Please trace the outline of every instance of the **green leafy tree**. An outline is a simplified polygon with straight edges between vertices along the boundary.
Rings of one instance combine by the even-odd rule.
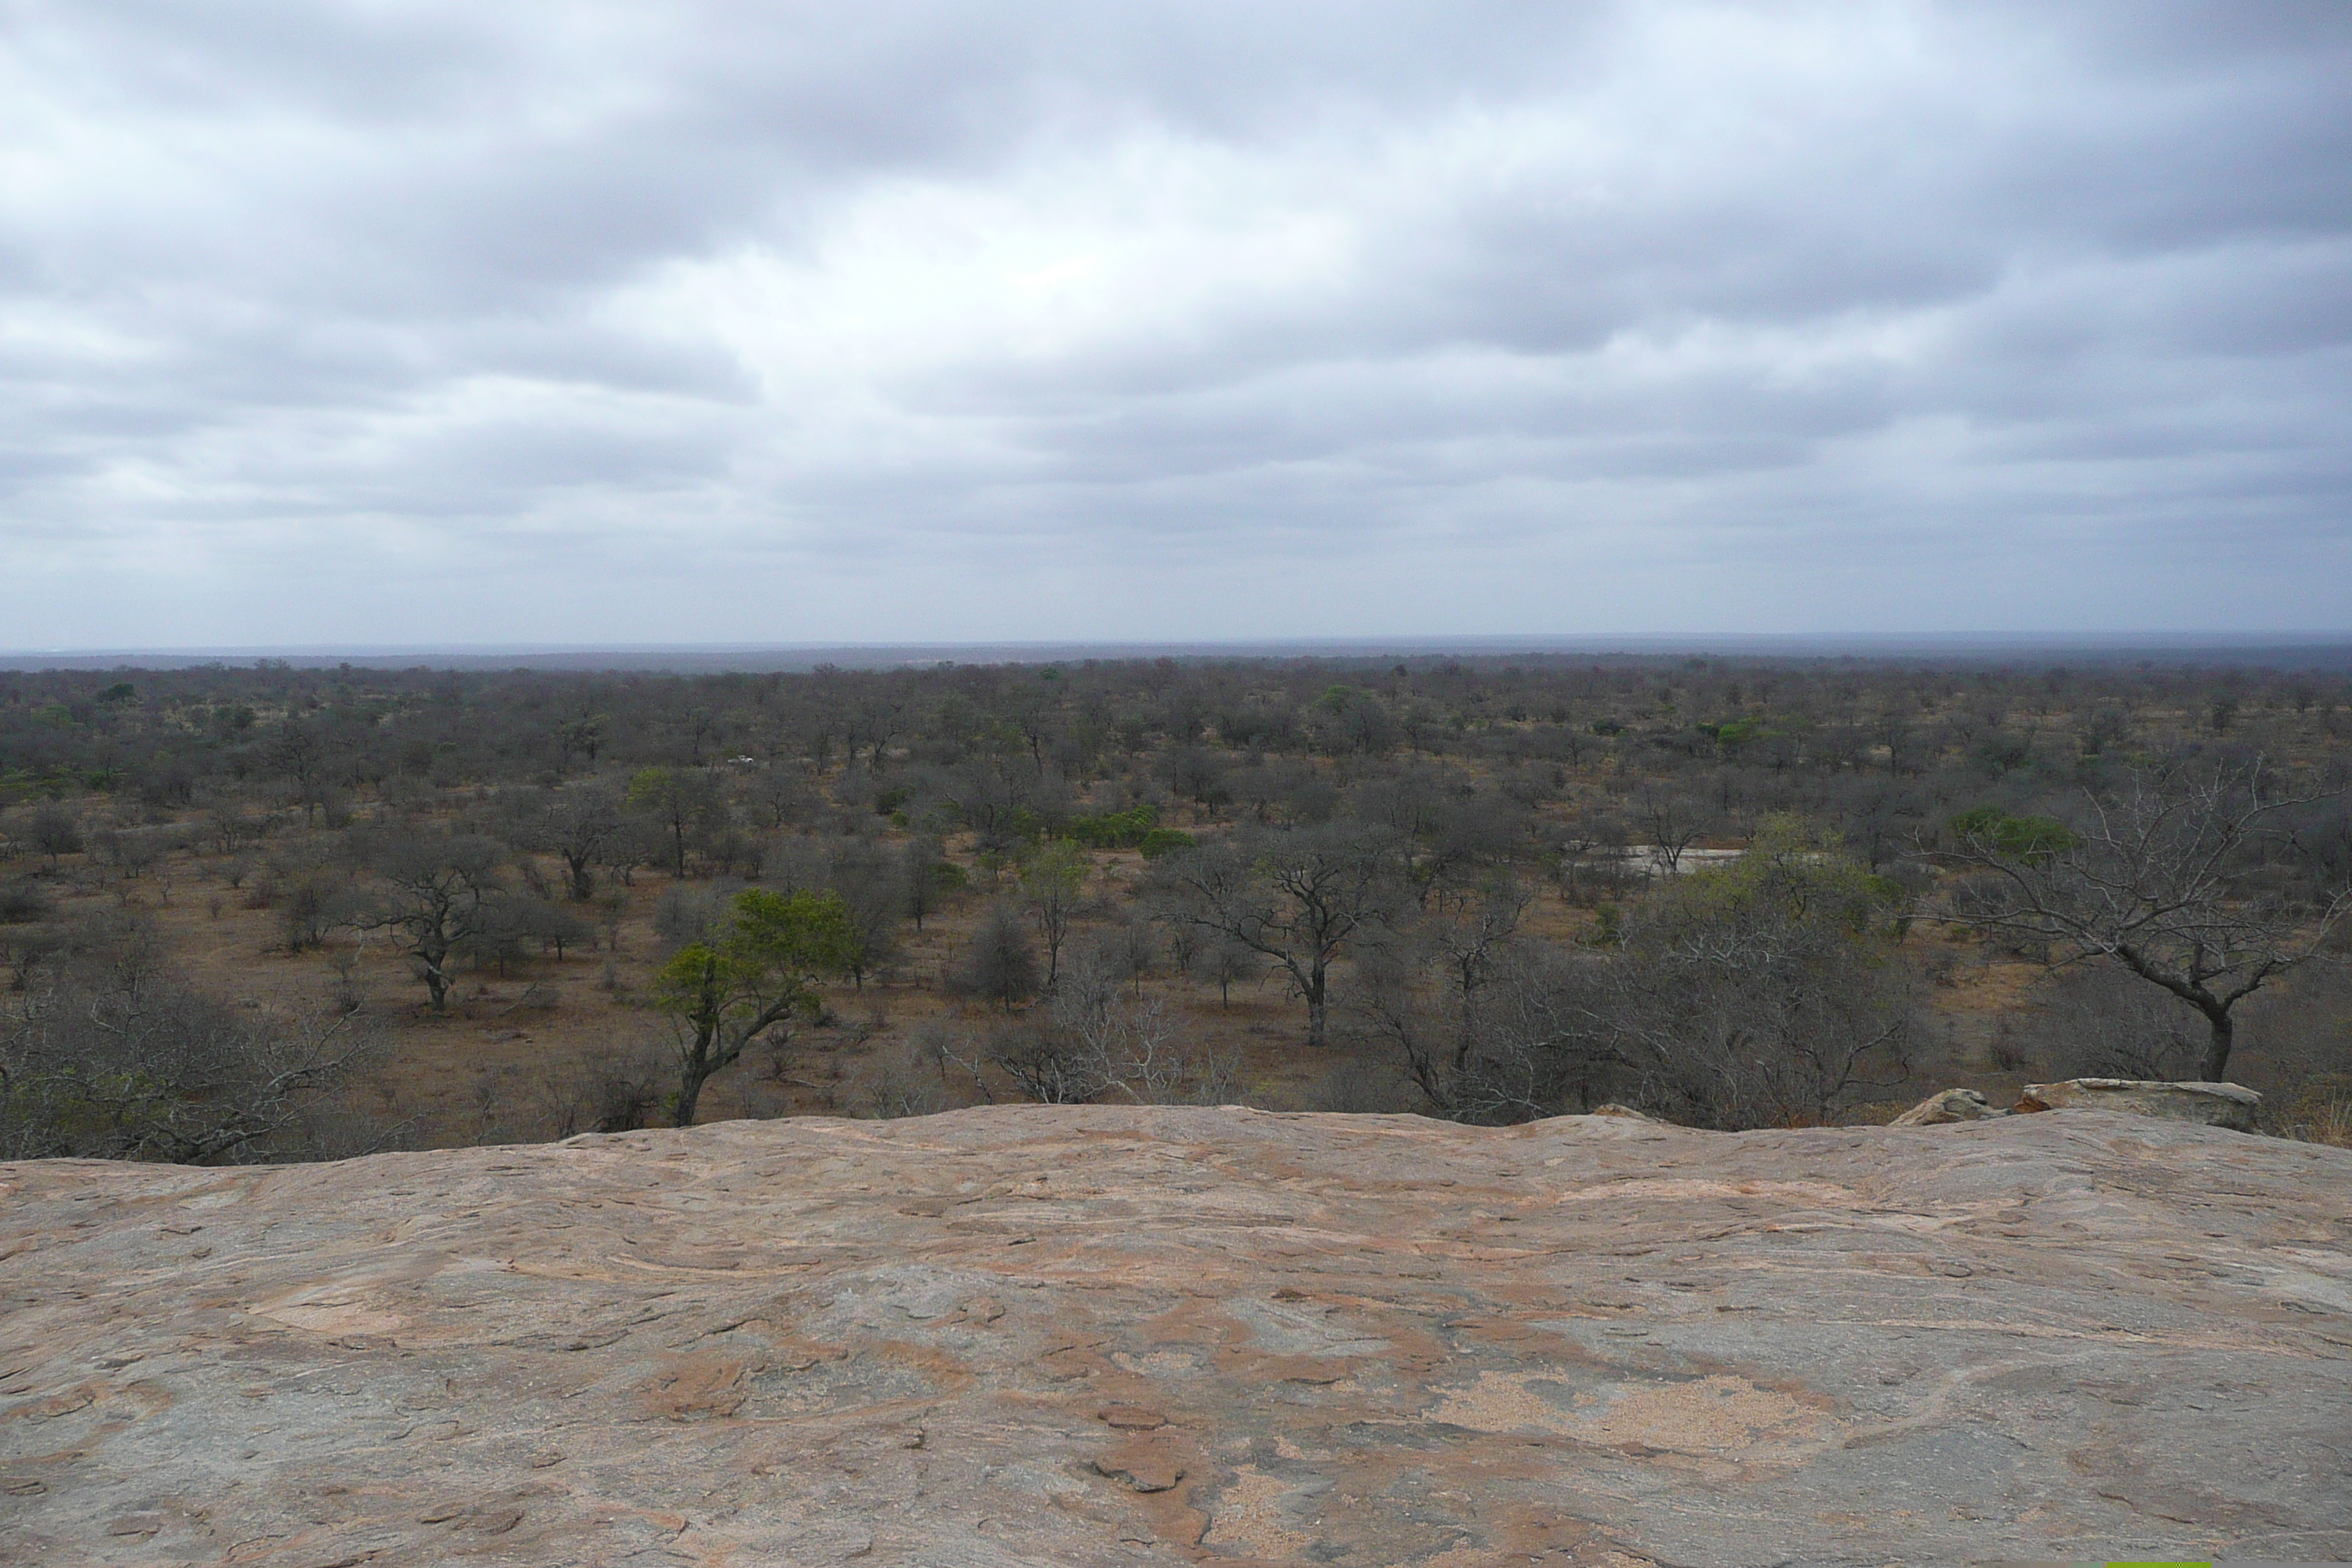
[[[680,1128],[693,1124],[701,1090],[709,1079],[738,1060],[749,1046],[797,1014],[812,1015],[819,1005],[814,985],[821,977],[847,972],[856,961],[857,939],[847,907],[835,892],[800,892],[787,895],[754,889],[736,895],[727,921],[709,940],[689,942],[672,956],[653,977],[654,1002],[676,1025],[680,1077],[673,1123]]]

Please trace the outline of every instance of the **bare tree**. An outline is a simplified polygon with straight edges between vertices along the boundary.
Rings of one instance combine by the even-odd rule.
[[[940,1053],[914,1039],[884,1040],[862,1067],[851,1072],[847,1098],[859,1113],[887,1119],[929,1115],[950,1108],[942,1071],[945,1065]]]
[[[1014,1026],[997,1039],[986,1060],[1015,1083],[1026,1098],[1043,1104],[1076,1104],[1092,1100],[1105,1087],[1097,1064],[1079,1042],[1063,1031],[1029,1023]]]
[[[2205,1079],[2218,1081],[2228,1069],[2234,1043],[2236,1006],[2265,984],[2313,958],[2352,900],[2343,881],[2311,878],[2292,828],[2295,812],[2333,796],[2281,792],[2261,759],[2242,764],[2187,765],[2131,776],[2119,790],[2087,794],[2064,821],[1977,811],[1955,819],[1952,862],[1970,875],[1953,903],[1956,917],[1977,928],[2056,947],[2056,963],[2107,961],[2178,998],[2203,1016],[2209,1032],[2201,1067]]]
[[[1258,952],[1234,940],[1220,938],[1213,942],[1202,964],[1202,977],[1216,984],[1219,989],[1221,1007],[1230,1008],[1232,984],[1259,978],[1265,969],[1265,958]]]
[[[1139,998],[1143,981],[1153,973],[1159,955],[1151,926],[1144,921],[1129,918],[1117,921],[1088,943],[1084,954],[1087,963],[1129,984]]]
[[[21,994],[33,989],[37,976],[70,948],[65,933],[51,925],[37,924],[14,924],[0,931],[0,971],[5,971],[8,993]]]
[[[837,844],[829,858],[824,880],[844,904],[856,936],[847,968],[854,984],[861,991],[869,973],[887,973],[897,950],[898,926],[908,911],[908,884],[898,858],[877,842],[852,839]]]
[[[777,765],[772,762],[758,772],[745,794],[760,825],[771,831],[779,831],[807,817],[815,802],[796,769]]]
[[[2057,1079],[2086,1075],[2141,1079],[2174,1079],[2193,1072],[2203,1058],[2208,1033],[2203,1016],[2161,989],[2145,984],[2118,965],[2102,963],[2055,969],[2044,976],[2013,1028],[2004,1019],[2004,1043],[2020,1065]]]
[[[974,831],[978,849],[1003,854],[1016,847],[1025,831],[1033,831],[1037,819],[1061,809],[1068,793],[1055,780],[1042,778],[1027,768],[994,766],[973,761],[935,774],[929,783],[940,805]]]
[[[671,874],[682,878],[686,875],[688,834],[723,806],[708,775],[699,770],[657,766],[642,769],[632,777],[626,795],[626,803],[657,826],[667,841]]]
[[[101,944],[47,984],[28,984],[0,1024],[0,1157],[71,1156],[160,1160],[184,1163],[233,1163],[299,1155],[306,1144],[304,1117],[321,1091],[379,1051],[373,1030],[354,1013],[332,1009],[290,1020],[236,1008],[199,994],[136,956],[107,952]]]
[[[1233,798],[1226,785],[1226,766],[1218,753],[1198,746],[1181,746],[1169,753],[1164,763],[1166,776],[1171,792],[1212,811]]]
[[[429,992],[434,1009],[442,1010],[455,977],[449,966],[452,957],[488,932],[498,921],[499,874],[506,858],[502,847],[488,838],[472,836],[401,837],[381,839],[367,846],[366,858],[383,884],[387,896],[373,914],[371,923],[390,932]]]
[[[1364,1023],[1398,1052],[1402,1067],[1440,1114],[1474,1122],[1515,1121],[1590,1106],[1597,1090],[1610,1085],[1687,1123],[1733,1128],[1826,1121],[1863,1089],[1894,1084],[1905,1071],[1916,984],[1896,942],[1900,892],[1786,818],[1768,821],[1739,864],[1664,882],[1628,917],[1622,947],[1566,952],[1538,944],[1499,942],[1489,949],[1486,974],[1462,998],[1453,952],[1475,953],[1475,943],[1427,945],[1448,985],[1425,987],[1400,948],[1372,949],[1360,963]],[[1458,993],[1443,1013],[1423,1000],[1434,990]]]
[[[1865,1089],[1893,1087],[1906,1072],[1918,984],[1901,945],[1905,899],[1898,886],[1869,874],[1835,842],[1790,817],[1762,823],[1748,852],[1734,865],[1682,877],[1630,914],[1620,960],[1612,965],[1611,1048],[1628,1063],[1643,1094],[1688,1121],[1734,1128],[1827,1122]]]
[[[618,803],[609,790],[594,784],[541,791],[523,800],[517,811],[509,837],[519,848],[556,854],[563,862],[569,896],[575,901],[587,902],[595,893],[594,868],[624,827]]]
[[[35,810],[28,825],[27,839],[35,849],[47,858],[54,871],[62,855],[82,852],[83,843],[79,819],[70,809],[57,802],[46,802]]]
[[[1202,1104],[1230,1102],[1239,1095],[1239,1056],[1188,1038],[1177,1021],[1155,1001],[1140,1001],[1127,994],[1118,973],[1089,962],[1073,963],[1045,1015],[1002,1039],[989,1060],[1034,1100],[1045,1103],[1075,1103],[1110,1098],[1139,1104]]]
[[[609,1133],[628,1131],[649,1126],[663,1100],[664,1063],[656,1049],[602,1044],[587,1050],[567,1067],[551,1068],[538,1087],[551,1137],[559,1140],[584,1132]]]
[[[538,942],[542,951],[562,963],[572,946],[585,947],[593,941],[595,927],[585,916],[571,906],[536,899],[518,900],[508,912],[517,936]]]
[[[925,917],[939,909],[949,889],[950,879],[960,879],[962,872],[945,858],[938,838],[919,837],[908,841],[901,853],[899,871],[905,912],[913,920],[918,933],[921,932]]]
[[[1679,874],[1684,855],[1706,833],[1704,813],[1696,803],[1654,781],[1645,781],[1636,793],[1632,807],[1633,816],[1651,840],[1653,868],[1671,876]]]
[[[1107,973],[1083,989],[1091,994],[1084,1003],[1068,1007],[1069,1016],[1057,1020],[1069,1034],[1096,1086],[1090,1099],[1116,1098],[1138,1104],[1228,1104],[1239,1097],[1239,1055],[1230,1048],[1220,1050],[1191,1037],[1157,1000],[1139,1000],[1120,992],[1116,975]],[[1057,996],[1056,1013],[1063,1012],[1064,1002]]]
[[[1507,872],[1488,877],[1477,889],[1440,889],[1426,905],[1425,940],[1443,959],[1466,1030],[1478,994],[1509,948],[1532,897]]]
[[[1621,1061],[1612,1046],[1611,1021],[1618,1012],[1611,959],[1528,945],[1505,947],[1464,1011],[1432,1008],[1415,967],[1399,948],[1378,949],[1359,963],[1362,991],[1356,1005],[1361,1026],[1395,1050],[1405,1073],[1438,1115],[1477,1124],[1506,1124],[1591,1108],[1597,1088]]]
[[[287,781],[290,794],[305,809],[308,819],[314,821],[320,800],[327,757],[326,747],[315,731],[299,719],[289,718],[279,726],[266,749],[265,761],[270,770]]]
[[[1382,829],[1337,825],[1264,835],[1244,845],[1213,845],[1161,859],[1163,887],[1173,895],[1173,915],[1280,964],[1308,1012],[1307,1045],[1318,1048],[1327,1043],[1330,963],[1364,927],[1389,920],[1402,900],[1393,836]]]
[[[1020,883],[1047,948],[1046,988],[1050,989],[1058,982],[1062,952],[1083,899],[1086,883],[1094,865],[1091,859],[1077,844],[1058,838],[1042,847],[1020,869]]]

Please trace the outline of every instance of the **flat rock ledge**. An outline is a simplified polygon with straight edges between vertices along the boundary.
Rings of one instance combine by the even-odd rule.
[[[2243,1086],[2227,1082],[2142,1080],[2105,1078],[2082,1078],[2052,1084],[2024,1085],[2017,1110],[2028,1112],[2065,1109],[2096,1109],[2198,1122],[2251,1133],[2263,1097]]]
[[[242,1171],[41,1162],[0,1169],[0,1558],[11,1563],[924,1565],[1288,1563],[1396,1566],[1864,1563],[2116,1558],[2352,1559],[2352,1152],[2091,1110],[1935,1126],[1713,1135],[1612,1116],[1478,1131],[1415,1118],[1041,1107],[887,1122],[795,1120]]]

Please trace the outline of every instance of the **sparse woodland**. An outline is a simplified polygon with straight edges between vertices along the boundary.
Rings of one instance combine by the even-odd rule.
[[[1215,1102],[1513,1121],[1622,1101],[1689,1125],[1737,1128],[1880,1120],[1933,1089],[2081,1075],[2232,1079],[2263,1090],[2273,1131],[2342,1142],[2352,1131],[2352,995],[2343,900],[2352,879],[2352,684],[2340,674],[2228,668],[1532,657],[1505,659],[1144,661],[696,676],[251,666],[0,674],[0,1158],[69,1154],[204,1162],[300,1159],[750,1116],[903,1116],[983,1102]]]

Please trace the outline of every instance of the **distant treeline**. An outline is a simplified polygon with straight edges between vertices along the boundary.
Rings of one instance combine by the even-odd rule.
[[[1550,770],[1824,780],[1874,777],[1961,793],[2095,776],[2137,754],[2195,746],[2272,751],[2307,742],[2311,721],[2336,734],[2352,700],[2346,677],[2244,668],[1989,668],[1933,663],[1522,657],[1493,659],[1136,661],[685,676],[249,666],[0,673],[0,804],[89,792],[133,795],[161,805],[186,805],[198,789],[272,784],[302,792],[538,781],[650,765],[848,767],[875,778],[1013,758],[1032,776],[1077,787],[1133,773],[1145,758],[1164,789],[1201,805],[1264,792],[1234,773],[1286,759],[1353,767],[1405,758],[1478,762],[1527,791]]]

